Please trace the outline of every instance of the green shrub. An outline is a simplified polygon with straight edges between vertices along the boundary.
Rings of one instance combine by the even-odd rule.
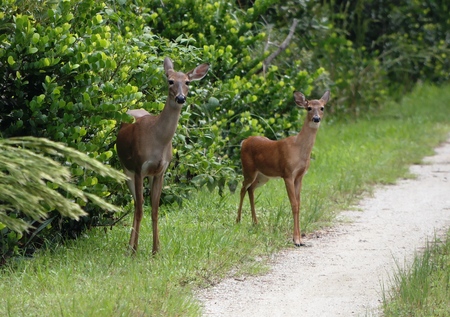
[[[104,164],[120,168],[114,146],[117,130],[121,122],[131,120],[125,111],[132,108],[144,108],[152,113],[159,113],[163,107],[167,92],[162,69],[163,57],[168,56],[174,60],[176,69],[187,70],[202,62],[211,63],[210,72],[200,85],[193,85],[187,106],[183,110],[174,140],[174,159],[166,174],[162,202],[179,204],[195,189],[203,187],[235,190],[239,177],[239,144],[249,135],[262,134],[275,140],[297,132],[301,127],[303,114],[295,107],[292,94],[297,89],[310,98],[320,97],[326,89],[331,89],[330,111],[336,115],[327,120],[365,115],[384,104],[394,94],[409,89],[419,80],[438,82],[448,81],[448,43],[443,39],[449,30],[445,0],[420,3],[411,0],[399,5],[372,0],[350,1],[286,1],[272,0],[231,2],[222,0],[175,0],[170,2],[157,0],[116,1],[72,0],[57,1],[5,0],[0,4],[0,129],[4,138],[27,135],[42,137],[67,144]],[[79,188],[131,210],[129,190],[80,167],[71,167],[75,182]],[[116,216],[89,204],[82,207],[89,213],[87,224],[111,223]],[[269,65],[263,66],[265,61],[287,37],[295,18],[298,24],[290,42]],[[68,230],[79,231],[86,226],[68,221]]]
[[[11,1],[2,4],[1,26],[9,32],[1,35],[0,54],[1,93],[0,122],[3,137],[30,135],[58,141],[84,153],[104,164],[118,167],[114,146],[117,126],[121,121],[130,120],[125,113],[127,109],[144,107],[150,111],[160,111],[164,89],[161,66],[164,55],[179,56],[187,55],[195,58],[196,50],[190,46],[184,46],[182,38],[177,42],[169,42],[153,34],[141,18],[135,16],[133,33],[128,25],[118,23],[125,7],[113,8],[104,3],[93,1],[72,2],[64,1],[56,3],[46,2],[29,12],[24,12]],[[69,168],[79,189],[109,200],[119,205],[129,201],[128,191],[94,172],[75,165]],[[65,226],[76,234],[87,225],[94,225],[110,213],[82,201],[78,202],[90,216],[86,222],[78,223],[64,219],[62,226],[53,226],[56,231]],[[126,7],[125,13],[130,20],[130,13]],[[66,158],[58,158],[64,164]],[[191,100],[195,102],[195,95]]]

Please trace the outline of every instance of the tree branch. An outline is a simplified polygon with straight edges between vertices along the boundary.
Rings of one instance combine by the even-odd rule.
[[[264,60],[263,65],[264,66],[255,73],[259,73],[266,70],[274,59],[282,52],[287,48],[291,41],[298,23],[298,19],[294,19],[292,25],[291,25],[289,33],[285,39],[275,52],[274,52]]]

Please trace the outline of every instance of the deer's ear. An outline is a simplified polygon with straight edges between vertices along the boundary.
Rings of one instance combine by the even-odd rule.
[[[164,70],[166,74],[167,77],[170,70],[174,71],[173,70],[173,63],[171,59],[167,57],[165,57],[164,62]]]
[[[194,69],[188,72],[187,74],[188,78],[192,81],[197,80],[199,80],[206,76],[207,73],[209,69],[209,64],[201,64]]]
[[[325,103],[327,103],[329,100],[330,95],[330,91],[328,89],[321,98],[321,100]]]
[[[307,101],[304,95],[300,92],[296,91],[295,93],[294,91],[294,98],[295,102],[299,107],[303,107],[303,108],[307,107]]]

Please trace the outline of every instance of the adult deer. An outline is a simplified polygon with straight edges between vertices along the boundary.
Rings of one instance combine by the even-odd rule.
[[[134,254],[137,250],[140,226],[143,215],[143,179],[148,177],[151,190],[153,244],[152,253],[155,254],[159,248],[158,225],[158,209],[163,183],[163,176],[172,158],[172,139],[176,130],[182,106],[186,101],[188,93],[188,86],[191,81],[200,80],[206,75],[209,68],[209,64],[201,64],[194,69],[186,73],[174,71],[172,60],[166,57],[164,61],[164,69],[168,81],[169,91],[165,106],[161,113],[155,117],[143,109],[129,110],[127,113],[135,117],[135,123],[122,123],[116,142],[117,152],[125,173],[129,178],[127,184],[134,200],[135,208],[133,224],[129,245]]]
[[[300,196],[302,184],[302,180],[310,164],[310,156],[323,115],[324,107],[329,100],[330,92],[326,91],[321,99],[308,101],[302,93],[298,92],[294,92],[294,100],[298,106],[307,110],[305,122],[301,130],[297,135],[288,137],[277,141],[269,140],[268,138],[259,136],[252,136],[243,141],[241,147],[241,158],[244,178],[242,188],[240,194],[240,202],[236,221],[240,223],[243,201],[246,193],[248,191],[251,208],[253,223],[257,224],[257,220],[254,203],[254,190],[258,187],[263,185],[271,178],[280,177],[284,179],[291,206],[294,220],[294,224],[293,241],[296,246],[304,246],[301,239],[299,215],[301,199]]]

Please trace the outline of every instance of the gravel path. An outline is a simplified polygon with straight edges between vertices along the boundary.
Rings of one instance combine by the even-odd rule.
[[[400,181],[395,185],[381,187],[374,191],[374,195],[360,202],[355,211],[347,211],[340,214],[340,218],[345,221],[323,234],[317,234],[304,240],[313,247],[286,250],[275,256],[272,268],[267,275],[242,279],[227,279],[215,286],[201,291],[197,296],[204,306],[204,316],[238,317],[315,316],[376,316],[381,300],[382,285],[390,282],[389,278],[395,270],[396,263],[402,265],[412,259],[415,252],[426,245],[427,240],[432,240],[436,233],[441,233],[450,227],[450,140],[435,150],[437,155],[423,159],[426,164],[411,166],[411,172],[417,175],[417,179]]]

